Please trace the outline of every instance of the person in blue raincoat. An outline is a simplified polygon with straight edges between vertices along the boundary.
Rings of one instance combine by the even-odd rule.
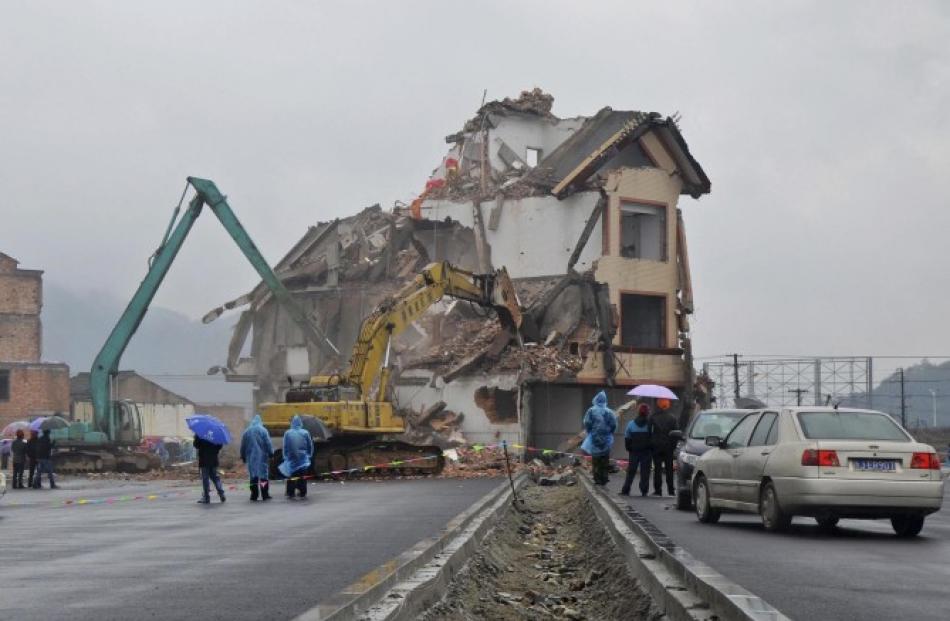
[[[283,461],[279,467],[282,474],[287,477],[286,488],[286,496],[290,499],[295,498],[295,491],[299,494],[300,498],[305,498],[307,493],[307,481],[303,478],[309,471],[314,450],[314,444],[309,432],[305,429],[299,416],[295,415],[291,421],[291,428],[286,431],[283,437]]]
[[[608,481],[609,457],[617,427],[617,418],[615,413],[607,407],[607,397],[604,391],[600,391],[594,398],[592,407],[588,409],[583,419],[583,425],[587,435],[581,447],[586,452],[592,456],[592,471],[595,484],[600,485],[606,485]]]
[[[261,500],[266,501],[271,499],[269,492],[269,468],[270,458],[274,452],[268,430],[263,426],[261,416],[255,415],[241,437],[240,457],[246,465],[250,481],[250,501],[257,501],[260,494]]]

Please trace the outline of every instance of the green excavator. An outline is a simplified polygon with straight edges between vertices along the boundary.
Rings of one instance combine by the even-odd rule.
[[[150,259],[148,272],[93,362],[90,377],[90,389],[93,412],[92,422],[73,421],[68,427],[51,432],[57,448],[53,456],[56,469],[61,472],[94,471],[145,471],[157,465],[154,456],[140,450],[143,440],[141,416],[134,402],[114,398],[113,385],[122,355],[145,315],[151,302],[203,208],[209,207],[272,292],[275,298],[288,312],[301,328],[306,338],[332,356],[340,353],[314,324],[274,273],[253,242],[214,183],[209,180],[189,176],[185,189],[158,248]],[[190,186],[196,193],[182,214],[182,205]]]

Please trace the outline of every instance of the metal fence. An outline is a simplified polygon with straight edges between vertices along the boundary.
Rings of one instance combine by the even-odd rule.
[[[754,359],[736,357],[729,360],[704,363],[703,370],[714,383],[713,393],[715,400],[714,407],[733,407],[737,396],[758,400],[771,407],[803,405],[821,405],[839,402],[855,407],[873,408],[873,361],[871,357],[820,357],[812,358]]]

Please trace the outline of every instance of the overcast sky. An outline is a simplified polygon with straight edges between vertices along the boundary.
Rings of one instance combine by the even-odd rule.
[[[950,354],[948,253],[950,176],[950,12],[946,3],[850,2],[718,3],[456,2],[53,2],[0,2],[0,248],[57,283],[129,297],[142,276],[189,174],[215,179],[271,264],[280,258],[312,223],[352,213],[366,205],[412,199],[445,150],[444,135],[455,132],[478,106],[484,88],[493,100],[537,85],[556,96],[554,112],[561,116],[590,115],[603,106],[681,114],[684,137],[712,180],[712,193],[699,200],[683,197],[696,295],[694,341],[699,357],[735,351],[760,354]],[[212,217],[200,220],[155,303],[196,316],[252,287],[258,278]]]

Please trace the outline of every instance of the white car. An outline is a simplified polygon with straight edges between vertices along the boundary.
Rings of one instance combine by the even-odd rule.
[[[889,518],[898,536],[915,537],[923,527],[925,516],[941,509],[944,485],[939,457],[933,447],[917,442],[887,414],[870,410],[801,407],[797,408],[756,410],[741,420],[725,438],[709,436],[705,442],[714,448],[697,460],[691,487],[698,520],[710,524],[719,520],[722,510],[759,513],[767,531],[784,530],[796,515],[813,517],[823,528],[833,528],[841,518],[864,519]]]

